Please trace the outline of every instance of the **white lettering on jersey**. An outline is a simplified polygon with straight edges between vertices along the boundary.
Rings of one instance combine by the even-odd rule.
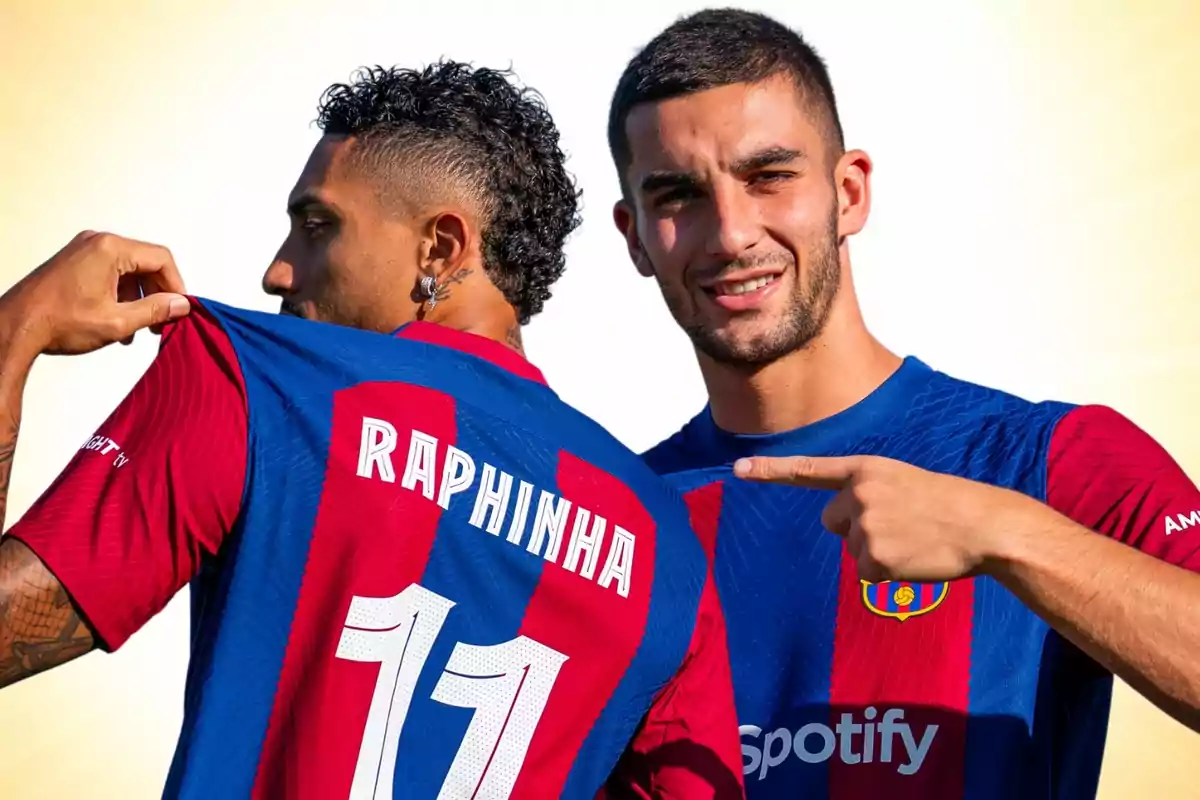
[[[566,556],[562,566],[569,571],[575,572],[590,580],[594,575],[598,558],[597,543],[603,540],[606,524],[605,518],[581,508],[577,512]],[[589,518],[591,516],[591,530],[587,530]],[[579,564],[581,557],[583,561],[582,570]]]
[[[572,504],[569,500],[558,498],[550,492],[542,491],[539,500],[534,522],[533,531],[527,547],[528,551],[535,554],[542,554],[546,560],[557,561],[563,534]]]
[[[89,438],[80,449],[82,451],[95,452],[101,455],[113,457],[113,466],[117,468],[123,467],[130,459],[123,453],[119,444],[110,438],[98,434]]]
[[[442,478],[437,503],[444,509],[448,509],[450,498],[454,495],[462,492],[470,487],[474,480],[476,468],[474,460],[467,454],[453,446],[448,446],[442,473]]]
[[[1181,513],[1173,516],[1169,515],[1165,516],[1165,535],[1169,535],[1176,532],[1195,526],[1200,526],[1200,508],[1186,515]]]
[[[822,723],[809,723],[794,731],[783,727],[764,733],[760,727],[753,725],[740,725],[744,774],[748,777],[757,772],[757,780],[764,780],[771,768],[779,766],[793,755],[805,763],[816,764],[825,762],[835,757],[848,766],[863,763],[896,763],[896,771],[902,775],[913,775],[919,771],[931,748],[939,726],[927,723],[918,739],[912,725],[903,721],[904,710],[896,708],[886,709],[877,723],[878,712],[873,706],[863,711],[864,722],[858,722],[852,713],[843,713],[834,729]],[[902,755],[897,745],[903,748]]]
[[[521,481],[519,485],[515,511],[506,539],[510,544],[519,545],[522,539],[533,495],[534,487],[526,481]]]
[[[422,496],[447,510],[458,495],[466,495],[475,487],[469,524],[498,538],[507,518],[510,522],[504,540],[599,585],[603,590],[613,587],[619,596],[628,598],[635,551],[635,536],[630,531],[551,492],[539,489],[485,462],[479,467],[474,456],[448,444],[439,469],[437,438],[412,429],[399,486],[410,491],[420,491]],[[400,440],[392,423],[372,417],[363,417],[356,475],[365,479],[396,483],[393,457]]]
[[[511,475],[497,470],[493,465],[484,463],[480,480],[480,487],[469,523],[493,535],[498,535],[503,524],[513,480]]]
[[[395,481],[395,474],[390,456],[397,444],[397,433],[394,427],[386,421],[364,417],[357,472],[360,477],[371,478],[375,470],[378,470],[380,479],[391,484]]]
[[[434,496],[434,473],[436,460],[437,442],[436,438],[414,430],[410,442],[405,469],[401,482],[403,488],[412,491],[419,481],[422,485],[422,495],[427,499],[432,500]]]
[[[613,580],[617,580],[617,593],[623,597],[628,597],[630,572],[632,568],[635,540],[633,535],[619,526],[614,526],[612,543],[610,547],[607,559],[598,581],[598,585],[602,588],[608,588]]]

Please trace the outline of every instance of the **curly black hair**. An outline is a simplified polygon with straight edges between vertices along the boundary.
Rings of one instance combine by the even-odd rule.
[[[358,70],[348,84],[336,84],[326,89],[319,103],[317,124],[325,134],[355,137],[368,162],[382,170],[401,161],[418,164],[433,181],[454,182],[468,189],[479,204],[484,221],[481,236],[485,272],[515,310],[522,325],[542,309],[552,285],[565,271],[564,241],[580,225],[580,193],[566,168],[558,131],[541,95],[531,88],[518,86],[512,71],[476,68],[467,64],[446,60],[418,69],[371,67]]]

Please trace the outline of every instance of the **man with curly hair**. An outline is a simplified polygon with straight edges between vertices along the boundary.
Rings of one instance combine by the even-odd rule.
[[[0,546],[0,685],[9,684],[98,648],[115,650],[191,581],[193,638],[183,728],[164,796],[217,798],[594,797],[631,739],[660,758],[651,790],[658,796],[740,797],[739,755],[727,665],[706,655],[724,652],[706,550],[689,525],[689,508],[632,453],[557,397],[521,353],[519,327],[541,309],[564,266],[563,242],[578,223],[578,192],[565,169],[556,128],[540,99],[499,72],[446,62],[420,70],[373,68],[325,93],[318,117],[323,133],[288,200],[290,231],[262,281],[281,301],[281,315],[254,313],[186,296],[169,252],[157,246],[86,231],[0,299],[0,507],[5,497],[25,377],[39,353],[86,353],[147,326],[165,327],[162,348],[147,374]],[[641,757],[610,789],[639,793],[646,762]]]

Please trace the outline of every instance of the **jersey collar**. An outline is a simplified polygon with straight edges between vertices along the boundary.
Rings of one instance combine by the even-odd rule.
[[[518,376],[543,385],[548,385],[541,371],[518,353],[491,339],[433,323],[421,321],[415,321],[399,327],[394,333],[396,337],[449,348],[483,359]]]
[[[719,429],[711,415],[711,407],[707,406],[689,425],[706,450],[718,454],[723,462],[730,462],[742,457],[761,455],[789,455],[798,453],[820,455],[840,452],[849,446],[857,446],[863,439],[881,432],[903,420],[915,398],[929,383],[934,371],[917,358],[910,356],[904,359],[898,369],[870,394],[854,405],[825,419],[788,431],[769,434],[735,434]]]

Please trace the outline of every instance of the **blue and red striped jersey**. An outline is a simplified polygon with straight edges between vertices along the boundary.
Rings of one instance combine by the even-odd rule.
[[[1092,797],[1096,793],[1111,696],[1111,675],[1072,646],[995,580],[983,577],[935,585],[861,582],[840,538],[824,531],[819,518],[829,492],[744,482],[731,477],[731,463],[744,456],[875,454],[1019,491],[1046,503],[1093,530],[1191,571],[1200,568],[1200,492],[1170,456],[1146,434],[1110,408],[1033,402],[948,377],[909,357],[883,385],[855,406],[810,426],[777,435],[741,436],[718,430],[707,410],[645,456],[653,467],[694,496],[702,494],[716,511],[715,578],[726,620],[748,798],[1035,799]]]
[[[158,357],[129,396],[13,530],[63,583],[104,649],[116,649],[188,583],[192,588],[192,646],[181,735],[164,794],[172,798],[593,798],[633,739],[612,791],[682,796],[699,785],[711,796],[741,796],[736,727],[722,627],[705,544],[692,530],[685,500],[597,425],[557,398],[531,363],[496,342],[420,322],[387,336],[197,301],[191,316],[167,329]]]

